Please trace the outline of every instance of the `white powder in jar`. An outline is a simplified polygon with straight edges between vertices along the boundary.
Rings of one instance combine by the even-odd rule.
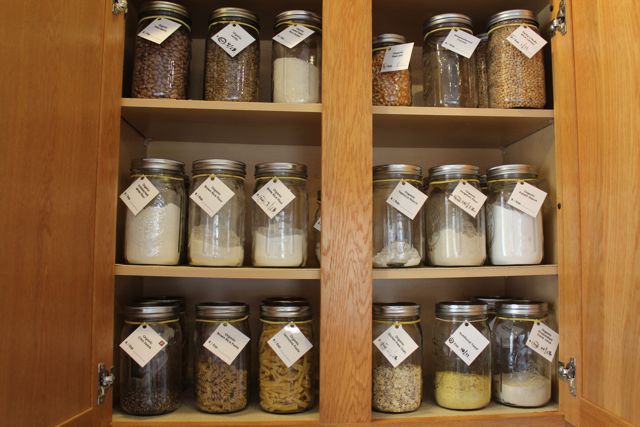
[[[273,66],[273,102],[284,103],[316,103],[320,101],[320,72],[317,66],[301,59],[289,57],[275,59]]]
[[[244,258],[244,250],[240,238],[234,233],[230,231],[226,233],[218,233],[214,238],[214,231],[203,226],[192,227],[189,237],[189,259],[191,265],[207,266],[222,267],[220,266],[236,267],[242,265]]]
[[[433,233],[429,238],[428,251],[428,257],[431,264],[438,266],[478,266],[483,265],[486,258],[486,241],[484,233],[469,233],[455,230],[450,228],[447,228]]]
[[[307,246],[306,235],[302,230],[294,229],[292,234],[287,234],[273,233],[269,234],[266,227],[260,227],[253,233],[253,265],[261,267],[296,267],[303,266],[306,260]]]
[[[419,265],[421,261],[421,254],[411,244],[401,241],[396,241],[385,247],[373,257],[373,266],[378,268],[383,267],[410,267]]]
[[[178,205],[170,203],[164,206],[147,206],[136,216],[128,209],[125,227],[125,259],[132,264],[147,264],[170,265],[178,264],[180,252],[179,248],[181,217],[181,210]]]
[[[492,265],[540,264],[543,257],[543,237],[542,216],[541,212],[534,218],[527,214],[509,206],[502,206],[496,203],[491,208],[491,215],[489,215],[489,232],[492,236],[489,247],[489,254]]]
[[[545,405],[551,399],[551,382],[549,378],[534,372],[514,372],[516,373],[503,374],[501,380],[495,381],[498,385],[497,392],[498,399],[503,403],[510,405],[524,407],[537,407]]]

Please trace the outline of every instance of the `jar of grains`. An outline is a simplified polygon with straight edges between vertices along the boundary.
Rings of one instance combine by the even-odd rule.
[[[190,265],[209,266],[225,266],[234,267],[242,265],[244,258],[245,196],[244,189],[245,164],[239,161],[215,159],[193,161],[192,169],[192,189],[199,189],[200,185],[205,185],[204,190],[220,197],[232,197],[211,216],[191,199],[189,205],[189,240],[188,247],[189,261]]]
[[[401,302],[397,303],[373,303],[373,337],[374,341],[373,358],[373,401],[372,406],[374,410],[392,413],[401,413],[415,411],[421,406],[423,389],[422,370],[422,332],[420,324],[420,305],[413,303]],[[401,343],[402,347],[399,355],[394,351],[390,351],[389,343]]]
[[[488,34],[484,33],[476,36],[481,39],[473,55],[476,57],[476,68],[477,72],[476,77],[476,83],[478,90],[478,108],[488,108],[489,106],[488,84],[487,65],[487,56]]]
[[[490,329],[493,330],[493,327],[496,320],[497,312],[499,305],[505,302],[511,301],[511,299],[506,297],[498,296],[480,296],[473,299],[487,304],[487,309],[488,321]]]
[[[462,410],[480,409],[488,405],[491,399],[491,349],[489,344],[491,335],[487,321],[487,305],[480,302],[461,301],[440,302],[436,306],[436,317],[434,337],[435,359],[435,400],[438,405],[449,409]],[[447,344],[453,342],[459,343],[460,349],[464,352],[464,347],[469,345],[462,336],[475,340],[477,348],[483,347],[478,342],[483,341],[486,345],[475,358],[463,359]]]
[[[158,195],[154,198],[135,216],[131,210],[127,210],[125,224],[124,257],[128,263],[138,264],[175,265],[180,261],[184,239],[183,225],[185,220],[186,210],[186,204],[184,176],[184,164],[179,161],[151,158],[133,160],[131,170],[131,182],[145,178],[159,191]]]
[[[317,208],[315,213],[314,222],[314,231],[313,229],[315,240],[315,253],[317,260],[320,265],[321,261],[321,192],[322,191],[318,190],[317,195]]]
[[[275,39],[272,43],[273,76],[272,95],[273,102],[284,103],[320,103],[321,69],[321,20],[320,16],[312,12],[301,10],[290,10],[278,14],[275,19],[274,32],[277,34],[285,30],[293,34],[295,39],[309,35],[290,48]]]
[[[259,25],[258,18],[255,14],[245,9],[232,7],[224,7],[212,11],[209,19],[208,36],[206,44],[204,99],[216,101],[258,101],[260,52]],[[239,39],[242,47],[249,43],[243,49],[233,44]]]
[[[508,37],[521,26],[525,26],[538,33],[538,24],[535,14],[528,10],[509,10],[493,15],[489,21],[489,38],[487,50],[487,56],[489,87],[489,106],[493,108],[544,108],[546,102],[544,61],[542,49],[531,58],[528,57],[508,41]]]
[[[381,34],[373,39],[372,78],[373,76],[373,105],[396,106],[410,106],[412,103],[412,91],[410,67],[404,70],[392,71],[387,71],[383,69],[383,64],[386,53],[391,46],[407,43],[405,37],[397,34]]]
[[[179,4],[167,1],[151,1],[141,6],[136,33],[132,89],[132,98],[160,98],[187,99],[187,94],[191,49],[191,22],[187,9]]]
[[[468,16],[455,13],[449,13],[433,16],[423,26],[423,51],[422,55],[423,67],[423,92],[425,105],[435,107],[478,107],[476,81],[476,70],[475,55],[467,58],[444,47],[443,43],[450,31],[464,31],[472,34],[472,21]]]

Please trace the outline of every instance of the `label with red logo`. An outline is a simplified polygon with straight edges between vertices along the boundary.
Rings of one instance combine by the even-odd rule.
[[[159,353],[167,344],[166,340],[153,329],[150,325],[142,324],[120,344],[120,348],[126,353],[142,367],[143,367]]]

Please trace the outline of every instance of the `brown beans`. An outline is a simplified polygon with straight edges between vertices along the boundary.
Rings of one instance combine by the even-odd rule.
[[[405,70],[385,72],[380,72],[386,51],[383,49],[373,51],[372,73],[373,77],[373,105],[398,106],[410,106],[412,102],[411,84],[410,69]]]

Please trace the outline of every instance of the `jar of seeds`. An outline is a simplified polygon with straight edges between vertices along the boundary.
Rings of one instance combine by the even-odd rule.
[[[474,53],[476,57],[476,68],[477,72],[476,77],[476,82],[478,90],[478,108],[488,108],[489,104],[487,65],[487,54],[488,34],[484,33],[476,36],[481,39]]]
[[[412,104],[411,81],[410,69],[394,71],[387,71],[383,70],[383,64],[386,53],[391,46],[407,43],[405,37],[397,34],[381,34],[373,39],[372,67],[373,85],[373,105],[396,106],[409,106]]]

